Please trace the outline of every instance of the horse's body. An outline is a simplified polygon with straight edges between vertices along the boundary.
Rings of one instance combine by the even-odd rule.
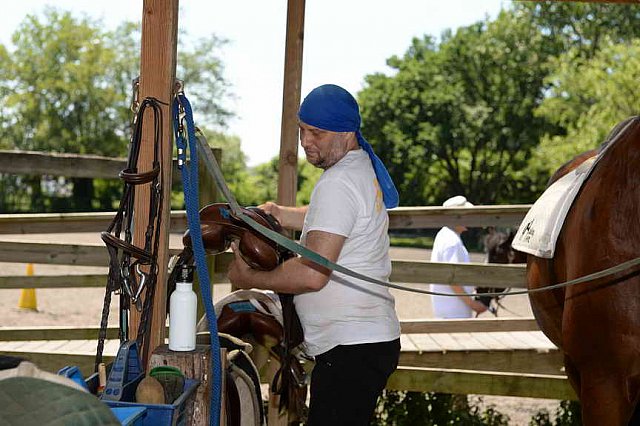
[[[640,275],[637,268],[595,281],[529,295],[533,311],[541,330],[564,352],[566,373],[582,404],[582,417],[585,425],[618,425],[637,424],[634,416],[640,395]],[[570,280],[603,270],[640,256],[640,117],[635,117],[615,128],[608,141],[612,145],[598,163],[576,198],[559,235],[553,260],[528,256],[527,267],[528,288],[533,289]],[[550,181],[555,181],[597,152],[591,151],[579,156],[559,169]]]

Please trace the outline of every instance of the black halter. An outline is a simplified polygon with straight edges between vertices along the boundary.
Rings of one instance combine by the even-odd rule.
[[[148,352],[148,342],[158,268],[157,260],[161,217],[162,199],[161,147],[162,143],[162,112],[160,102],[154,98],[145,98],[137,110],[133,120],[127,168],[119,173],[119,177],[124,181],[124,190],[117,213],[105,232],[100,233],[109,253],[109,271],[103,308],[96,357],[96,371],[102,358],[112,292],[120,293],[120,315],[119,338],[121,342],[128,340],[128,317],[131,303],[142,313],[136,339],[145,360]],[[131,242],[135,229],[134,212],[135,186],[148,184],[150,190],[148,222],[145,233],[144,247],[138,247]],[[152,108],[154,123],[154,154],[152,168],[149,172],[138,172],[138,160],[141,146],[144,115],[147,108]],[[145,294],[143,307],[142,295]],[[124,240],[120,237],[124,231]]]

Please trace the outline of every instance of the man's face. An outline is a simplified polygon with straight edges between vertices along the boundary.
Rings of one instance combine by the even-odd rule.
[[[305,152],[307,160],[315,166],[324,169],[329,168],[341,159],[350,150],[349,145],[351,132],[334,132],[325,130],[300,122],[299,124],[301,145]]]

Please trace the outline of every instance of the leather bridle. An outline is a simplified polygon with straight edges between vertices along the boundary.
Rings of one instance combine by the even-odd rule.
[[[163,182],[161,170],[162,158],[162,117],[161,102],[151,97],[143,100],[135,110],[127,166],[118,176],[124,181],[123,195],[116,214],[106,231],[101,233],[101,237],[107,248],[109,255],[109,271],[101,320],[96,357],[96,370],[102,359],[112,293],[120,294],[120,317],[119,336],[121,343],[129,339],[129,310],[132,303],[141,314],[136,338],[138,345],[142,350],[143,359],[146,359],[149,344],[148,339],[149,335],[158,268],[157,264],[163,193]],[[145,230],[143,247],[137,246],[132,242],[136,224],[134,218],[134,205],[136,186],[148,185],[150,193],[148,208],[148,222]],[[142,140],[143,124],[146,110],[151,109],[154,122],[153,161],[151,170],[144,172],[138,172],[138,163]]]

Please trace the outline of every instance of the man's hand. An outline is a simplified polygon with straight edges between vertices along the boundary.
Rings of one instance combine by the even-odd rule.
[[[472,297],[468,296],[466,292],[462,286],[454,284],[452,284],[451,287],[456,294],[462,295],[462,301],[469,306],[472,310],[478,314],[485,312],[488,308],[482,303],[478,301],[473,299]]]
[[[282,223],[281,210],[280,206],[273,202],[269,201],[265,203],[258,206],[258,207],[275,218],[278,222]]]
[[[474,311],[478,314],[480,314],[488,310],[488,307],[482,303],[476,300],[469,298],[469,305],[473,311]]]
[[[282,206],[270,201],[258,206],[261,209],[275,218],[283,228],[300,231],[303,225],[308,206],[300,207],[296,207]]]
[[[240,251],[235,241],[231,243],[231,248],[234,254],[234,259],[229,266],[228,277],[231,283],[235,286],[242,289],[249,289],[253,287],[251,280],[252,273],[255,271],[248,265],[240,255]]]

